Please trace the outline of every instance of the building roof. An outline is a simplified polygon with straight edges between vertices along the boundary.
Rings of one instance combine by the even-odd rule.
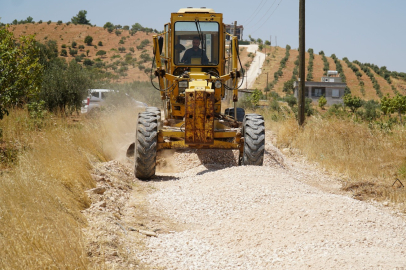
[[[309,86],[330,87],[335,87],[344,88],[348,85],[346,83],[340,82],[319,82],[309,81],[305,81],[305,86]],[[294,83],[294,87],[298,87],[299,85],[299,81],[295,81]]]

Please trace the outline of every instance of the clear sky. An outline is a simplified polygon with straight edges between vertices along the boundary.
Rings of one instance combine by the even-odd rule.
[[[169,22],[170,13],[185,7],[207,7],[224,14],[224,23],[232,23],[236,21],[244,26],[244,39],[248,39],[248,35],[265,40],[272,38],[271,42],[273,46],[277,37],[277,45],[284,47],[287,43],[294,49],[298,48],[298,18],[299,0],[242,0],[226,1],[212,0],[198,1],[162,0],[156,1],[146,0],[142,1],[136,0],[63,0],[0,0],[0,15],[2,23],[11,23],[14,19],[21,20],[31,16],[36,21],[41,20],[46,21],[50,20],[67,22],[81,10],[87,10],[87,17],[93,25],[102,26],[108,21],[117,24],[130,26],[137,22],[146,27],[162,30],[164,23]],[[313,48],[316,54],[322,49],[328,56],[334,53],[339,58],[348,57],[350,61],[357,60],[387,67],[390,71],[406,72],[406,0],[335,0],[306,0],[306,48]]]

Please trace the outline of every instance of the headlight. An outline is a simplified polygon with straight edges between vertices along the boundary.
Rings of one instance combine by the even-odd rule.
[[[221,80],[220,82],[219,80],[215,82],[215,88],[221,88],[222,85]]]
[[[188,81],[179,81],[179,87],[182,88],[187,88],[188,86]]]

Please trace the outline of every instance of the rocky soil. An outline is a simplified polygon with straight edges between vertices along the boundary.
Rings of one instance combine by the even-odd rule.
[[[141,182],[133,177],[133,163],[114,161],[96,164],[92,172],[98,188],[88,191],[94,204],[84,212],[90,224],[84,231],[86,237],[89,258],[94,268],[119,269],[338,269],[406,269],[406,221],[404,215],[388,205],[355,200],[341,190],[342,180],[309,163],[303,157],[286,148],[282,153],[272,145],[272,138],[268,135],[264,167],[236,166],[236,153],[231,151],[198,151],[166,152],[160,156],[157,177],[151,182]]]

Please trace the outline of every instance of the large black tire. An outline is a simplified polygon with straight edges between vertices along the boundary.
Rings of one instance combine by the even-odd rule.
[[[136,131],[135,149],[135,175],[138,179],[143,180],[149,180],[155,176],[156,162],[157,148],[158,126],[157,114],[154,112],[143,112],[138,114],[137,133]]]
[[[237,121],[242,122],[244,119],[245,114],[245,110],[242,108],[237,108],[237,118],[235,118],[234,113],[234,108],[229,108],[225,109],[225,114],[230,116],[237,120]]]
[[[144,110],[147,112],[151,112],[156,113],[158,122],[158,130],[162,128],[163,124],[163,122],[161,118],[161,110],[159,108],[155,107],[148,107]]]
[[[243,127],[244,145],[243,152],[239,159],[239,165],[252,165],[261,166],[263,165],[263,161],[265,149],[265,131],[264,120],[262,116],[257,114],[246,114],[243,123]]]

